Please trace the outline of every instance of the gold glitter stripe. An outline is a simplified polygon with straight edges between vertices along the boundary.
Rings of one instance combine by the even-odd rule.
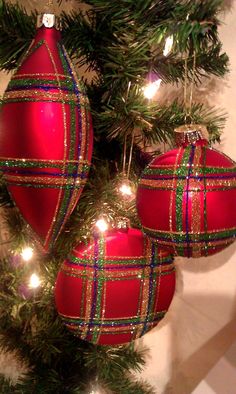
[[[125,326],[119,326],[117,327],[109,325],[109,327],[104,326],[92,327],[91,326],[89,333],[87,334],[92,336],[92,335],[95,331],[99,330],[99,336],[100,336],[107,333],[116,334],[114,333],[121,334],[129,333],[140,328],[141,331],[144,323],[142,322],[134,325],[132,323],[128,325],[129,324],[125,324]],[[82,334],[84,330],[87,330],[88,328],[81,325],[73,324],[74,323],[67,324],[65,321],[65,325],[68,326],[69,330],[72,330],[81,333],[80,336],[82,339],[86,337]],[[158,324],[158,320],[152,323],[147,323],[147,325],[150,331],[150,328],[155,326]],[[98,340],[96,340],[96,343],[98,343]],[[137,335],[136,336],[138,339]]]
[[[176,215],[175,205],[176,203],[176,197],[177,179],[172,178],[174,179],[172,180],[171,181],[171,190],[169,211],[169,224],[170,234],[174,233],[173,232],[173,215],[177,216]],[[174,174],[176,174],[179,160],[180,155],[183,149],[179,148],[176,157],[174,168]],[[173,248],[175,253],[177,253],[175,244],[173,241]],[[171,239],[174,241],[174,238]],[[176,216],[175,219],[176,221]]]
[[[6,93],[4,97],[4,101],[6,101],[12,99],[33,98],[38,97],[36,98],[40,100],[61,101],[72,101],[77,102],[78,100],[77,96],[73,93],[68,93],[60,91],[50,91],[50,92],[38,90],[24,90],[20,91],[16,90],[18,91],[11,91]],[[63,102],[62,105],[64,105]]]
[[[34,46],[35,40],[34,38],[31,42],[31,45],[30,43],[29,47],[25,53],[20,61],[16,70],[12,78],[16,77],[18,71],[22,65],[24,61],[25,61],[28,56],[28,55],[31,51],[32,47]]]
[[[141,261],[145,259],[146,261],[146,256],[106,256],[107,260],[110,262],[118,263],[117,262],[117,260],[128,261],[130,260],[131,264],[133,264],[133,261],[131,260],[136,260]],[[90,257],[90,253],[85,259],[85,253],[84,256],[80,258],[86,260]],[[93,263],[93,258],[91,258],[89,263]],[[166,258],[168,257],[170,256],[166,256]],[[163,259],[163,256],[162,257]]]
[[[174,191],[176,190],[176,183],[173,181],[179,181],[179,183],[185,183],[187,179],[178,179],[173,176],[173,178],[169,180],[153,180],[143,179],[140,181],[140,185],[152,187],[153,188],[162,190],[162,189]],[[205,184],[209,187],[213,186],[221,188],[222,187],[231,187],[231,188],[236,186],[236,175],[235,178],[229,179],[219,179],[205,180]],[[202,192],[202,188],[198,185],[203,183],[203,179],[198,181],[197,179],[191,179],[190,177],[190,183],[189,192]]]
[[[146,260],[148,265],[149,263],[149,266],[144,268],[142,271],[142,286],[140,286],[140,300],[141,302],[139,315],[146,316],[147,316],[148,310],[149,295],[150,273],[151,269],[150,264],[152,256],[152,251],[151,249],[152,247],[150,239],[146,239]],[[143,324],[138,328],[137,327],[135,331],[135,335],[134,339],[135,339],[141,336],[143,328]],[[134,275],[136,271],[136,277],[139,273],[140,275],[140,270],[134,270],[133,271]],[[159,266],[154,269],[153,268],[153,272],[159,271]],[[132,271],[128,271],[131,272],[132,274]]]
[[[88,333],[88,322],[89,324],[92,308],[92,303],[93,289],[93,285],[95,270],[93,272],[93,276],[90,281],[89,279],[88,281],[86,277],[85,288],[82,290],[85,291],[85,309],[84,320],[86,324],[86,325],[83,329],[82,335],[81,338],[84,339],[85,339]],[[94,243],[91,247],[91,256],[94,256],[95,254],[95,245]],[[83,272],[84,272],[87,274],[86,266],[85,269]]]
[[[232,231],[236,231],[236,227],[230,227],[232,228],[215,229],[216,230],[207,231],[207,234],[213,234],[222,232],[227,231],[225,232]],[[147,230],[154,233],[163,233],[163,234],[167,233],[167,230],[155,230],[147,227],[143,227]],[[187,233],[183,231],[173,231],[172,229],[171,233],[175,234],[176,235],[184,235]],[[205,231],[201,231],[203,232],[199,232],[198,235],[204,234],[204,235],[206,234]],[[189,235],[193,235],[194,233],[190,231],[188,233]],[[170,231],[168,231],[169,234]]]
[[[199,231],[200,233],[201,227],[201,193],[192,193],[191,191],[199,188],[199,181],[190,178],[189,183],[189,188],[188,192],[192,194],[190,195],[189,195],[191,202],[191,232],[196,234],[196,238]],[[199,164],[202,154],[202,147],[200,146],[196,146],[195,148],[193,164],[192,169],[192,173],[195,177],[197,174],[197,168]],[[201,249],[197,243],[197,245],[193,244],[192,249],[192,256],[195,257],[201,257]]]
[[[63,178],[49,177],[38,177],[24,176],[6,175],[5,177],[6,181],[8,181],[12,183],[14,182],[16,183],[20,182],[22,185],[25,184],[31,183],[33,187],[33,184],[41,184],[46,187],[48,185],[56,185],[60,186],[73,185],[84,185],[86,182],[86,180],[78,178],[76,181],[72,178],[67,179]]]
[[[207,245],[211,246],[215,246],[228,245],[235,241],[235,237],[231,237],[223,240],[217,240],[207,241]],[[162,245],[164,245],[173,248],[173,245],[172,241],[167,241],[163,240],[161,241]],[[189,243],[187,243],[183,241],[184,242],[177,242],[179,243],[175,245],[178,247],[189,247]],[[199,246],[201,247],[206,245],[206,241],[200,241],[193,244],[196,246],[200,245]],[[192,249],[192,245],[191,243],[191,247]],[[154,241],[155,243],[155,240]]]
[[[101,308],[101,313],[100,318],[101,324],[104,324],[106,321],[105,315],[106,309],[106,304],[107,294],[106,296],[107,290],[107,285],[106,281],[104,282],[103,283],[102,293]],[[98,344],[103,330],[100,330],[100,328],[97,334],[97,338],[96,341]],[[104,247],[105,249],[105,244]]]
[[[82,137],[81,138],[81,153],[80,153],[82,157],[85,157],[86,151],[86,146],[87,142],[86,135],[87,137],[86,128],[86,111],[84,107],[84,103],[86,102],[82,102],[81,109],[82,128],[81,133]],[[63,45],[63,50],[67,58],[67,60],[72,71],[73,69],[74,71],[74,67],[72,62],[66,51],[65,47]],[[80,86],[81,84],[79,80],[78,79],[77,74],[75,71],[73,74],[77,86]]]
[[[47,76],[52,77],[50,76],[55,77],[55,74],[53,73],[34,73],[30,74],[18,74],[13,76],[12,79],[20,79],[24,77],[28,77],[32,78],[36,76],[43,77]],[[56,74],[57,77],[67,79],[72,79],[72,77],[68,75],[60,74]]]
[[[122,320],[126,321],[130,319],[135,320],[139,320],[141,316],[137,314],[129,317],[125,316],[123,317],[119,317],[105,318],[103,322],[108,324],[112,322],[113,321],[115,322],[120,320],[122,325]],[[73,315],[73,316],[65,314],[60,313],[60,315],[62,318],[75,320],[76,319],[82,320],[82,316],[77,316]],[[155,318],[156,314],[157,315],[165,314],[167,311],[168,310],[164,310],[153,313],[150,314]],[[132,326],[132,323],[131,324]]]
[[[160,268],[159,276],[158,274],[156,288],[157,289],[156,292],[156,298],[153,311],[158,311],[159,308],[158,307],[160,293],[160,289],[162,277],[162,269],[164,272],[164,266],[161,266],[160,264],[159,270]],[[172,267],[176,266],[175,265],[173,262]]]
[[[97,272],[98,278],[103,278],[104,280],[118,278],[124,278],[124,277],[128,279],[144,277],[147,281],[146,286],[144,282],[144,288],[148,288],[149,279],[150,267],[145,267],[142,271],[139,269],[131,269],[115,270],[115,272],[107,272],[106,268],[100,271],[94,268],[86,269],[86,276],[88,281],[94,281],[94,273]],[[79,278],[84,276],[84,270],[79,270],[76,268],[66,266],[68,265],[63,265],[61,269],[65,274],[69,274],[75,276]],[[169,272],[172,272],[175,267],[173,263],[167,268],[163,266],[153,267],[153,273],[157,275],[157,276],[162,275]],[[146,289],[144,289],[142,294],[146,293]],[[144,296],[142,298],[146,300],[146,295]]]
[[[84,339],[85,339],[88,333],[88,324],[90,319],[92,307],[92,296],[93,284],[93,280],[89,281],[87,279],[86,283],[85,296],[86,303],[85,308],[85,315],[84,320],[86,323],[86,324],[83,328],[83,332],[81,338]]]
[[[149,170],[156,169],[166,169],[172,171],[173,171],[173,165],[156,164],[151,164],[149,168],[151,169]],[[213,166],[209,165],[205,166],[205,165],[201,163],[199,164],[195,167],[199,169],[204,168],[211,169],[211,168],[215,169],[224,170],[227,168],[223,166]],[[230,160],[233,165],[231,166],[233,167],[228,167],[229,172],[233,170],[235,167],[235,163],[229,158],[225,155],[223,156],[225,156]],[[176,168],[181,168],[184,166],[180,163],[178,164],[177,164]],[[185,167],[189,167],[188,163]],[[180,147],[179,149],[181,149]],[[222,155],[222,152],[221,153]]]
[[[78,163],[78,159],[72,160],[63,160],[55,159],[57,160],[51,159],[53,160],[46,159],[42,159],[26,158],[22,158],[4,157],[0,157],[0,161],[10,161],[14,162],[15,160],[17,167],[17,162],[35,162],[37,166],[42,162],[43,163],[56,164],[65,165],[63,164],[73,163],[77,165]],[[80,158],[79,162],[81,165],[81,166],[85,164],[89,165],[91,163],[87,160],[81,160]]]
[[[54,214],[51,224],[46,237],[45,240],[45,244],[46,246],[48,242],[52,235],[54,226],[55,226],[58,215],[59,210],[62,199],[63,194],[63,189],[59,189],[59,194]],[[64,143],[63,145],[64,149],[63,162],[65,162],[67,157],[67,116],[66,112],[65,105],[63,102],[62,105],[63,120],[64,134]],[[62,86],[59,84],[61,83],[59,78],[57,75],[59,74],[57,68],[57,67],[52,54],[48,45],[46,41],[45,44],[47,50],[54,69],[56,75],[56,79],[58,83],[58,86]],[[63,167],[62,172],[65,173],[66,169],[66,163]],[[57,238],[58,237],[56,237],[55,242]],[[63,221],[62,226],[64,223]]]

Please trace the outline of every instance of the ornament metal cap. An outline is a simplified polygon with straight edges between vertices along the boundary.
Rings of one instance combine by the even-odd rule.
[[[197,124],[187,124],[179,127],[174,130],[175,134],[175,141],[177,146],[181,146],[187,144],[187,145],[191,144],[195,144],[196,142],[204,140],[208,142],[208,133],[207,129],[205,125]]]
[[[117,229],[121,231],[126,232],[129,230],[130,226],[130,220],[128,218],[124,217],[118,217],[116,220],[114,228]]]
[[[51,28],[53,27],[57,29],[57,30],[61,30],[61,21],[59,17],[52,13],[44,13],[37,16],[37,27],[39,28],[43,26],[47,28]]]

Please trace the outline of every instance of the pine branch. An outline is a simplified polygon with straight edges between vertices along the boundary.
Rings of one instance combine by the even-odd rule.
[[[172,139],[174,128],[186,122],[186,110],[183,103],[174,102],[169,106],[161,106],[154,104],[149,106],[142,97],[141,93],[136,97],[131,99],[133,107],[129,108],[129,100],[124,101],[118,96],[110,105],[104,106],[102,112],[96,114],[98,126],[97,127],[101,134],[105,134],[110,138],[117,138],[122,139],[126,134],[130,137],[134,129],[140,130],[137,135],[136,142],[143,141],[145,145],[156,144],[162,142],[166,142]],[[206,108],[201,104],[194,104],[191,113],[189,117],[189,121],[205,124],[208,128],[212,141],[218,141],[226,120],[225,114],[221,111],[210,108]]]
[[[196,84],[200,84],[203,78],[209,77],[210,75],[214,75],[218,77],[223,77],[229,70],[229,59],[226,53],[222,53],[221,48],[221,44],[217,44],[216,46],[213,46],[204,51],[201,51],[196,54],[196,66],[194,70],[194,56],[192,55],[187,58],[187,75],[188,81],[194,80]],[[169,83],[184,82],[185,76],[185,57],[181,57],[173,53],[166,57],[165,58],[162,53],[154,57],[152,65],[153,70],[164,83]]]
[[[14,388],[10,380],[5,377],[2,375],[0,375],[0,392],[3,394],[13,394],[14,392]]]
[[[12,201],[6,187],[6,184],[1,174],[0,177],[0,207],[12,207],[13,205]]]
[[[9,71],[17,67],[19,60],[28,48],[30,43],[34,36],[36,23],[36,14],[32,14],[31,16],[27,15],[25,9],[17,4],[16,5],[10,4],[3,0],[0,4],[0,69]]]

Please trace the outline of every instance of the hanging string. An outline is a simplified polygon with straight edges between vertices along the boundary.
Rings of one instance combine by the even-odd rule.
[[[130,149],[129,160],[127,172],[127,178],[129,178],[131,166],[133,151],[134,141],[135,133],[135,129],[133,129],[132,136],[131,145]]]
[[[49,1],[45,2],[45,6],[44,7],[45,13],[50,13],[54,14],[55,9],[54,5],[54,1],[52,0],[47,0]]]
[[[123,150],[123,166],[122,170],[124,176],[126,172],[126,160],[127,144],[127,135],[126,133],[125,138]]]
[[[190,89],[190,94],[189,109],[189,113],[191,117],[192,108],[193,98],[194,83],[195,81],[196,69],[196,51],[194,51],[193,56],[193,68],[192,79]]]
[[[193,55],[193,64],[192,77],[190,85],[188,83],[188,61],[189,57],[187,56],[186,55],[184,66],[184,98],[185,116],[185,120],[186,122],[188,117],[189,117],[191,121],[192,106],[193,102],[193,96],[194,86],[196,71],[196,53],[194,50]],[[189,86],[189,94],[188,91],[188,84]]]
[[[184,99],[185,115],[185,121],[187,120],[188,112],[188,104],[187,99],[188,77],[188,56],[185,57],[184,68]]]
[[[123,166],[122,171],[124,176],[126,173],[126,163],[127,147],[127,134],[126,132],[125,137],[123,151]],[[128,84],[126,95],[126,100],[127,102],[128,98],[130,90],[131,85],[131,81],[129,81]]]

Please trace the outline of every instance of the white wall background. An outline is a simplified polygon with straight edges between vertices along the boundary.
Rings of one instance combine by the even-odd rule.
[[[236,242],[223,252],[210,258],[184,260],[177,258],[177,268],[178,274],[176,295],[168,314],[160,325],[140,340],[139,344],[146,346],[150,349],[145,370],[142,374],[142,378],[146,378],[155,386],[157,394],[236,394],[236,257]],[[232,1],[232,10],[224,17],[224,23],[220,29],[220,33],[224,48],[230,57],[231,63],[231,72],[226,81],[216,84],[214,90],[210,92],[208,87],[205,92],[209,99],[218,106],[225,108],[229,115],[227,124],[220,148],[236,161],[236,113],[235,109],[236,97],[236,26],[235,22],[236,14],[236,8],[235,1]],[[8,375],[12,375],[12,370],[17,368],[11,357],[1,356],[0,361],[0,372],[5,371]],[[8,82],[9,76],[0,73],[0,92],[3,92]]]

